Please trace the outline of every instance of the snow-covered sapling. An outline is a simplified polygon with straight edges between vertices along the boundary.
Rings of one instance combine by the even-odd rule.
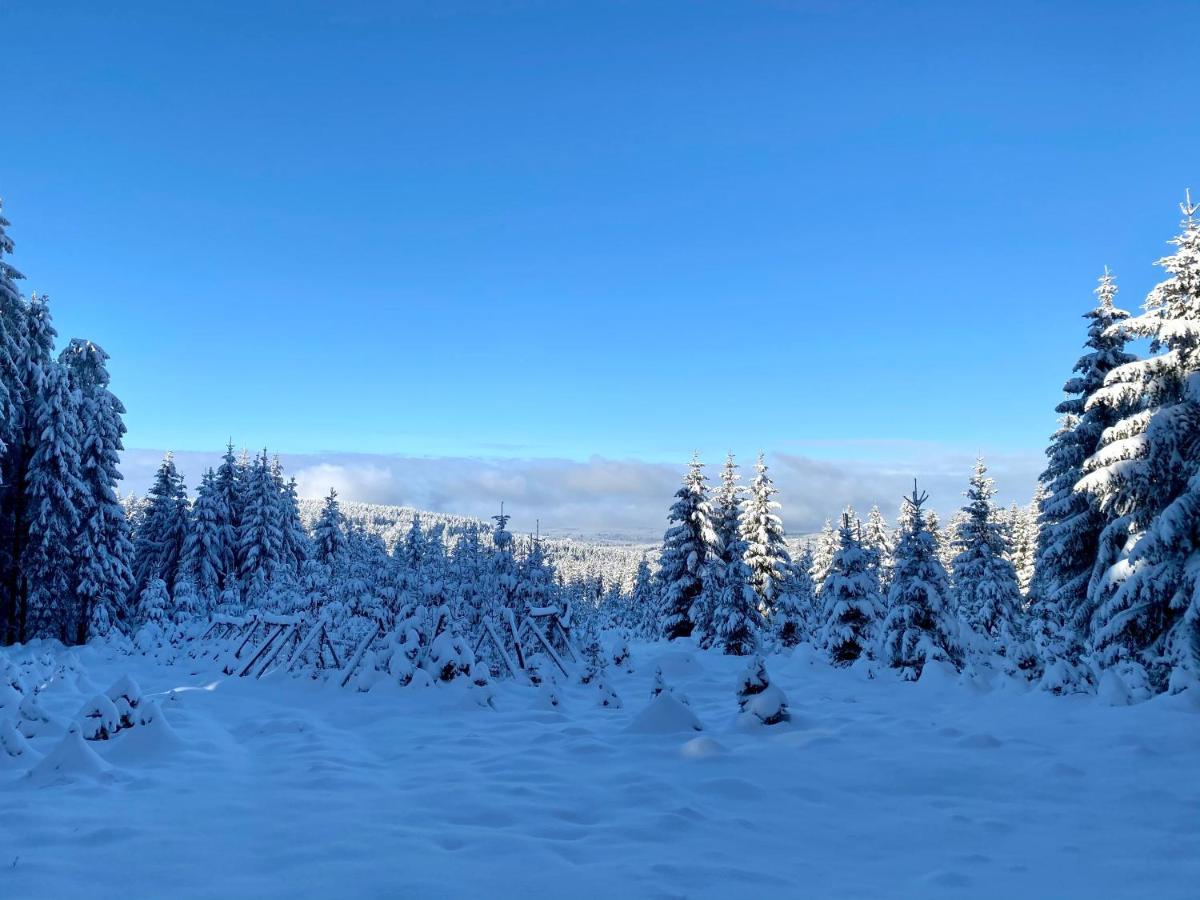
[[[786,696],[779,687],[771,683],[762,656],[753,659],[742,674],[737,692],[739,708],[743,716],[750,716],[765,725],[774,725],[787,720],[789,716]]]
[[[104,694],[98,694],[85,704],[79,715],[79,722],[82,735],[87,740],[107,740],[123,727],[132,726],[132,721],[124,722],[112,700]]]
[[[112,685],[105,693],[106,697],[113,703],[118,714],[120,727],[131,727],[137,717],[135,713],[142,701],[142,695],[139,687],[129,675],[125,675]]]

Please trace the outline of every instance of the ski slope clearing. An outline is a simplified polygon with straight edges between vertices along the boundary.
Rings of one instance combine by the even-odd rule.
[[[1119,707],[1095,696],[1052,697],[998,678],[965,682],[932,666],[915,685],[857,668],[837,671],[802,647],[765,660],[772,683],[787,694],[789,720],[768,727],[739,712],[735,691],[747,662],[677,644],[633,644],[632,673],[612,668],[609,681],[623,705],[601,707],[596,685],[469,687],[464,680],[425,688],[379,683],[367,694],[291,677],[227,678],[189,661],[172,665],[95,644],[69,651],[36,645],[5,651],[15,670],[45,684],[31,705],[11,694],[0,701],[0,896],[17,898],[392,897],[1016,897],[1195,898],[1200,875],[1200,712],[1190,692]],[[108,740],[83,740],[82,731],[111,723],[112,713],[129,721]],[[666,691],[651,701],[657,667]]]

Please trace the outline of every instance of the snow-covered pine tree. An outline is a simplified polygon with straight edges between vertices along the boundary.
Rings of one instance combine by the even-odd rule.
[[[284,542],[282,511],[278,490],[265,448],[261,455],[257,457],[246,476],[243,494],[245,503],[238,537],[240,577],[245,595],[252,604],[262,601],[283,560]]]
[[[28,303],[18,302],[10,311],[16,321],[2,323],[11,328],[18,354],[15,373],[19,402],[13,408],[13,420],[5,423],[7,430],[4,481],[0,488],[0,496],[3,500],[3,534],[6,599],[4,607],[10,614],[7,631],[7,640],[25,641],[29,613],[28,580],[25,576],[26,556],[33,542],[31,514],[28,504],[28,471],[33,453],[40,438],[37,428],[37,411],[45,390],[46,375],[55,365],[51,355],[56,332],[53,327],[47,299],[34,294]]]
[[[278,457],[273,462],[273,479],[276,485],[282,537],[281,566],[289,582],[293,582],[297,579],[304,564],[311,554],[311,542],[310,537],[302,522],[299,510],[298,487],[295,477],[284,479]]]
[[[886,595],[892,567],[893,541],[887,523],[877,505],[872,506],[862,533],[862,545],[867,558],[867,569],[875,581],[877,590],[882,597]]]
[[[166,585],[173,585],[178,572],[188,530],[188,505],[183,478],[176,469],[172,453],[168,452],[157,470],[153,484],[149,490],[142,519],[135,533],[133,559],[133,603],[137,605],[143,592],[152,580],[161,579]],[[134,610],[134,619],[141,614]]]
[[[1149,691],[1176,690],[1200,682],[1200,390],[1200,222],[1189,194],[1181,208],[1185,218],[1172,255],[1157,261],[1169,276],[1150,291],[1142,314],[1110,327],[1113,331],[1151,338],[1151,358],[1116,366],[1086,404],[1084,414],[1098,408],[1124,417],[1102,433],[1097,451],[1086,463],[1080,486],[1090,493],[1109,522],[1100,538],[1101,551],[1089,587],[1087,607],[1094,610],[1092,641],[1100,665],[1120,667],[1129,680],[1144,679]],[[1116,559],[1107,555],[1124,541]]]
[[[776,512],[780,504],[773,499],[777,492],[769,475],[764,455],[760,452],[755,468],[756,472],[741,516],[738,535],[745,549],[744,558],[750,573],[751,584],[756,594],[759,611],[769,622],[773,619],[791,567],[791,558],[786,544],[782,520]]]
[[[425,535],[418,516],[415,512],[412,517],[410,526],[403,540],[396,543],[392,553],[395,587],[403,602],[421,602],[424,586]]]
[[[223,499],[223,507],[225,518],[222,523],[222,531],[232,535],[233,568],[225,573],[222,580],[223,589],[236,586],[238,578],[238,554],[237,537],[239,533],[242,510],[244,506],[243,486],[244,482],[244,472],[233,452],[233,443],[230,441],[215,473],[215,487]]]
[[[823,622],[820,644],[835,665],[849,665],[873,650],[878,625],[882,614],[876,575],[869,570],[870,560],[862,545],[858,527],[849,510],[843,513],[838,534],[839,544],[821,592],[823,607]]]
[[[1009,559],[1010,548],[1001,522],[997,519],[992,501],[995,491],[993,480],[987,476],[987,467],[980,457],[976,462],[966,493],[967,503],[962,509],[965,516],[959,528],[952,571],[954,604],[961,620],[977,632],[991,640],[995,649],[1004,654],[1009,653],[1020,631],[1019,618],[1022,601],[1015,569]]]
[[[83,490],[79,501],[80,529],[75,545],[76,571],[75,595],[76,607],[73,640],[81,644],[87,640],[89,624],[92,620],[122,623],[128,620],[127,597],[133,583],[131,564],[133,553],[126,517],[115,488],[122,477],[118,468],[125,426],[123,422],[124,406],[108,389],[110,380],[105,363],[109,355],[90,340],[73,339],[60,355],[60,363],[66,367],[71,387],[79,397],[79,475]]]
[[[812,564],[812,552],[809,545],[803,545],[788,568],[787,578],[783,588],[777,599],[772,627],[783,647],[793,647],[811,636],[817,616],[817,601],[810,571]]]
[[[0,203],[0,643],[10,643],[19,640],[19,610],[23,605],[22,585],[19,572],[19,556],[22,540],[18,520],[23,499],[22,484],[22,437],[25,400],[23,367],[25,326],[25,305],[15,284],[23,275],[4,259],[13,252],[13,242],[5,231],[9,225]]]
[[[1018,584],[1023,597],[1028,597],[1033,578],[1039,527],[1038,522],[1039,509],[1044,498],[1044,487],[1039,483],[1033,498],[1028,506],[1020,507],[1015,504],[1010,514],[1012,518],[1011,559],[1017,574]]]
[[[331,488],[325,500],[320,514],[314,526],[313,535],[313,557],[332,571],[336,571],[340,566],[346,551],[346,525],[338,503],[336,490]]]
[[[502,504],[501,513],[491,518],[497,523],[492,533],[493,547],[488,559],[489,563],[483,573],[482,598],[486,615],[491,619],[503,614],[503,609],[518,613],[517,586],[519,581],[516,560],[514,554],[514,536],[506,527],[512,516],[504,513]]]
[[[1117,289],[1113,276],[1106,268],[1096,289],[1097,305],[1084,316],[1088,321],[1087,351],[1075,364],[1073,376],[1063,386],[1067,396],[1056,408],[1061,423],[1047,450],[1048,463],[1039,480],[1039,490],[1044,492],[1037,511],[1039,525],[1032,582],[1029,589],[1031,631],[1044,662],[1062,661],[1060,668],[1087,681],[1087,671],[1078,664],[1089,643],[1094,610],[1088,600],[1088,585],[1099,554],[1101,535],[1115,516],[1113,508],[1103,509],[1097,498],[1075,487],[1083,478],[1085,461],[1099,449],[1104,431],[1116,424],[1126,411],[1122,402],[1090,403],[1110,372],[1137,359],[1125,350],[1129,334],[1121,325],[1130,315],[1114,306]]]
[[[190,524],[184,548],[181,570],[191,582],[198,600],[205,610],[215,607],[226,584],[233,581],[235,558],[235,536],[229,524],[230,518],[226,505],[226,496],[219,486],[215,472],[210,468],[204,473],[191,511]]]
[[[698,610],[712,609],[715,604],[716,579],[714,569],[720,558],[719,540],[712,525],[707,484],[698,454],[692,460],[669,514],[669,526],[665,534],[660,555],[659,581],[662,591],[660,625],[661,633],[669,640],[690,636],[696,626],[694,617]]]
[[[721,556],[722,562],[727,563],[729,559],[729,549],[737,540],[742,509],[742,496],[744,492],[734,454],[730,451],[723,466],[720,485],[714,496],[712,515],[713,527],[722,549]]]
[[[631,609],[631,629],[640,638],[648,639],[659,636],[657,624],[658,616],[658,589],[652,572],[647,554],[643,554],[637,568],[630,601]]]
[[[26,507],[29,519],[29,545],[21,561],[28,607],[27,636],[55,637],[68,644],[76,640],[81,626],[75,588],[81,581],[75,552],[81,529],[80,508],[88,492],[80,478],[79,396],[70,386],[66,368],[51,362],[45,369],[39,390],[33,396],[32,421],[38,437],[28,464],[26,479]]]
[[[928,661],[942,661],[961,669],[964,654],[960,643],[958,622],[948,604],[949,584],[945,570],[938,557],[935,541],[927,526],[922,506],[928,495],[919,493],[914,482],[913,495],[905,500],[909,508],[902,519],[906,524],[899,537],[895,552],[895,567],[888,597],[888,614],[882,628],[880,657],[889,666],[900,670],[905,679],[914,681],[919,679]]]
[[[759,606],[759,599],[752,582],[752,572],[746,562],[747,546],[736,532],[730,537],[731,543],[726,549],[728,558],[717,581],[719,591],[712,618],[713,643],[727,655],[745,656],[757,651],[764,622]]]
[[[819,597],[824,581],[828,574],[838,545],[837,533],[831,520],[826,520],[819,536],[810,542],[811,556],[811,565],[809,571],[815,594]]]
[[[556,606],[559,600],[554,570],[547,559],[542,539],[534,536],[530,541],[526,552],[517,567],[517,610],[522,617],[529,609]],[[619,597],[619,584],[614,586]]]

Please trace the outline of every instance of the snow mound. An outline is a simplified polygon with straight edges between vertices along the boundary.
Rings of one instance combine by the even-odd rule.
[[[626,730],[632,733],[655,734],[665,734],[686,731],[700,731],[704,728],[693,711],[670,692],[664,691],[651,701],[649,705],[635,717]]]
[[[121,764],[142,763],[171,756],[185,744],[167,721],[157,703],[151,701],[142,703],[140,707],[138,728],[122,729],[106,753],[106,759]]]
[[[684,743],[681,749],[681,756],[687,759],[709,759],[725,755],[727,751],[723,745],[708,736],[699,736]]]
[[[1100,678],[1097,694],[1099,701],[1103,704],[1111,706],[1126,706],[1131,704],[1133,699],[1130,691],[1124,681],[1114,669],[1105,669]]]
[[[96,753],[84,739],[81,729],[73,724],[58,745],[39,762],[30,769],[27,776],[33,783],[45,786],[82,779],[107,780],[112,777],[112,767]]]

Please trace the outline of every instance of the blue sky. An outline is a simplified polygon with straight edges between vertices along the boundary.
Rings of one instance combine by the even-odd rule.
[[[127,404],[130,448],[213,450],[227,439],[293,453],[681,462],[696,447],[715,463],[727,448],[888,465],[917,456],[970,453],[1038,457],[1054,422],[1051,410],[1084,336],[1080,316],[1103,264],[1116,270],[1125,306],[1139,306],[1176,226],[1183,187],[1199,187],[1186,40],[1200,20],[1195,3],[555,2],[96,4],[15,0],[0,5],[0,74],[7,137],[0,144],[0,186],[28,289],[50,292],[61,336],[87,335],[111,352],[115,388]]]

